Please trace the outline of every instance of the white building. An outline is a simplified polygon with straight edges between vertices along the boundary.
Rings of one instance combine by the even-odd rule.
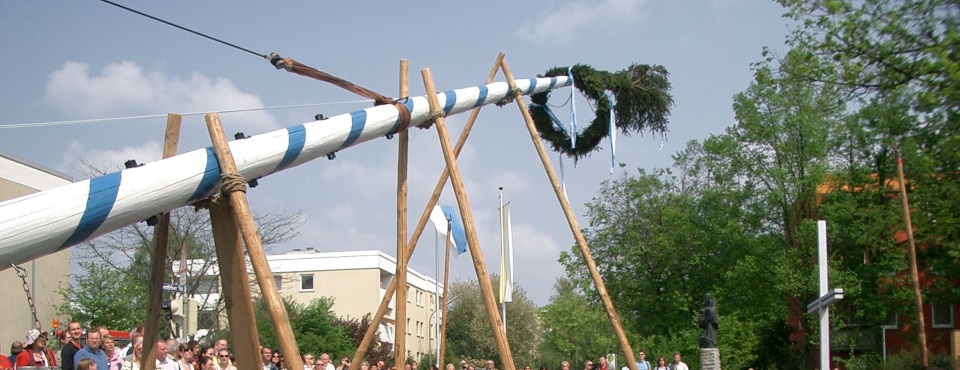
[[[333,311],[338,317],[361,318],[368,313],[374,315],[396,270],[396,259],[378,250],[322,253],[309,248],[305,250],[295,250],[279,255],[268,255],[267,259],[282,296],[292,297],[297,303],[308,304],[315,298],[330,297],[334,299]],[[435,352],[437,315],[435,290],[439,287],[434,279],[408,268],[407,280],[406,345],[407,354],[417,358],[426,353]],[[199,294],[192,297],[198,301],[201,317],[213,315],[221,288],[217,268],[212,268],[206,275],[198,291],[209,291],[211,294]],[[395,344],[395,303],[393,299],[380,323],[379,334],[382,341]],[[259,290],[249,262],[247,268],[254,294]],[[201,320],[200,329],[205,329],[202,322],[209,320]]]
[[[58,291],[61,283],[69,285],[70,261],[70,249],[66,249],[20,265],[27,271],[26,283],[33,296],[40,323],[45,330],[51,329],[52,319],[56,317],[55,306],[62,305],[63,301]],[[71,177],[0,151],[0,201],[11,199],[71,183]],[[10,266],[3,266],[0,272],[0,297],[6,298],[6,303],[3,307],[4,325],[0,325],[0,343],[7,347],[2,349],[2,353],[8,353],[10,343],[17,340],[24,341],[26,331],[34,327],[34,319],[23,288],[23,281]],[[65,327],[67,323],[62,321],[61,327]]]

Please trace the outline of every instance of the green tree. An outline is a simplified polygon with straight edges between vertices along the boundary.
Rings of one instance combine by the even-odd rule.
[[[328,297],[315,299],[307,306],[296,302],[289,296],[283,296],[282,300],[288,314],[289,319],[300,353],[330,353],[332,357],[342,354],[353,353],[359,344],[350,339],[347,326],[337,325],[338,319],[332,310],[334,300]],[[279,341],[263,298],[258,296],[254,300],[254,310],[260,342],[265,347],[279,349]]]
[[[481,300],[479,285],[474,281],[458,281],[451,284],[448,294],[452,302],[447,314],[446,358],[450,358],[450,353],[458,358],[491,359],[499,364],[499,354],[490,331],[490,325]],[[537,315],[537,308],[521,286],[514,281],[513,301],[506,304],[507,337],[516,365],[533,364],[537,344],[541,339],[541,328]],[[498,286],[500,277],[495,274],[491,276],[492,286]]]
[[[540,343],[538,353],[541,362],[553,365],[558,364],[562,361],[569,361],[572,368],[582,368],[583,360],[594,359],[599,355],[618,351],[619,345],[602,308],[595,300],[589,300],[568,278],[559,277],[554,285],[554,292],[549,303],[540,310],[540,317],[543,327],[543,339]],[[629,336],[635,338],[632,332]]]
[[[80,261],[79,266],[86,274],[76,277],[76,285],[70,285],[60,288],[59,292],[64,298],[64,303],[56,308],[59,314],[66,315],[88,327],[97,326],[120,329],[132,328],[142,323],[145,315],[144,306],[145,289],[143,285],[139,284],[121,270],[115,269],[105,263],[98,261]]]

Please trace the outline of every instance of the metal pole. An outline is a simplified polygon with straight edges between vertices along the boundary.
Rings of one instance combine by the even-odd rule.
[[[503,187],[499,187],[499,199],[500,205],[499,210],[500,214],[501,236],[501,275],[500,277],[501,281],[500,286],[504,285],[503,279],[505,278],[503,272],[506,271],[503,265],[505,261],[505,230],[503,230],[504,220]],[[503,288],[500,292],[501,305],[501,309],[503,328],[504,336],[507,332],[506,309]]]
[[[818,233],[818,253],[819,275],[819,296],[822,297],[828,294],[828,270],[826,222],[822,220],[817,221]],[[820,369],[830,369],[829,364],[830,355],[829,328],[829,305],[822,305],[819,310],[820,340]]]

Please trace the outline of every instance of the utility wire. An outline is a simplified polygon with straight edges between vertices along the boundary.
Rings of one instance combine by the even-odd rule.
[[[89,119],[56,121],[38,122],[10,124],[0,124],[0,130],[9,129],[40,127],[71,125],[126,120],[134,120],[167,117],[167,114],[157,114],[153,115],[149,115],[118,117]],[[290,105],[277,106],[216,111],[215,112],[224,114],[246,112],[296,108],[317,106],[367,103],[372,100],[357,100],[353,101],[348,101],[325,103],[321,103]],[[179,114],[182,116],[194,116],[207,114],[212,112],[208,111],[206,112],[192,112]]]
[[[237,49],[268,60],[270,59],[264,54],[255,52],[246,48],[233,44],[188,28],[184,27],[162,19],[113,2],[108,0],[100,0],[103,2],[117,7],[151,19],[185,31]]]

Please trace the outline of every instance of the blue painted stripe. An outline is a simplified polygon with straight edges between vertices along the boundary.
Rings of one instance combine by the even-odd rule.
[[[302,152],[305,142],[305,125],[297,125],[299,126],[287,127],[288,141],[288,146],[281,161],[273,172],[282,170],[289,166],[300,154]]]
[[[445,105],[443,109],[445,115],[449,114],[452,110],[456,102],[457,97],[454,91],[443,92],[446,98]]]
[[[367,116],[367,112],[364,110],[359,111],[350,113],[352,122],[351,130],[347,138],[344,143],[340,148],[341,149],[348,147],[354,143],[358,139],[362,132],[365,126]]]
[[[486,86],[485,85],[483,86],[479,86],[479,93],[476,104],[472,107],[474,108],[478,107],[484,104],[485,101],[488,94],[488,90]]]
[[[107,218],[116,201],[122,176],[122,171],[91,179],[90,181],[86,206],[83,214],[77,227],[71,235],[58,250],[77,244],[84,241],[98,229]]]
[[[558,81],[556,77],[551,77],[549,86],[547,90],[553,90],[556,85]]]
[[[534,78],[529,80],[530,82],[529,86],[526,92],[524,93],[527,95],[532,94],[535,89],[536,89],[538,80]]]
[[[195,191],[189,198],[188,203],[191,203],[201,199],[211,192],[216,184],[219,180],[220,172],[219,164],[214,151],[212,147],[205,148],[206,158],[205,168],[200,183]]]

